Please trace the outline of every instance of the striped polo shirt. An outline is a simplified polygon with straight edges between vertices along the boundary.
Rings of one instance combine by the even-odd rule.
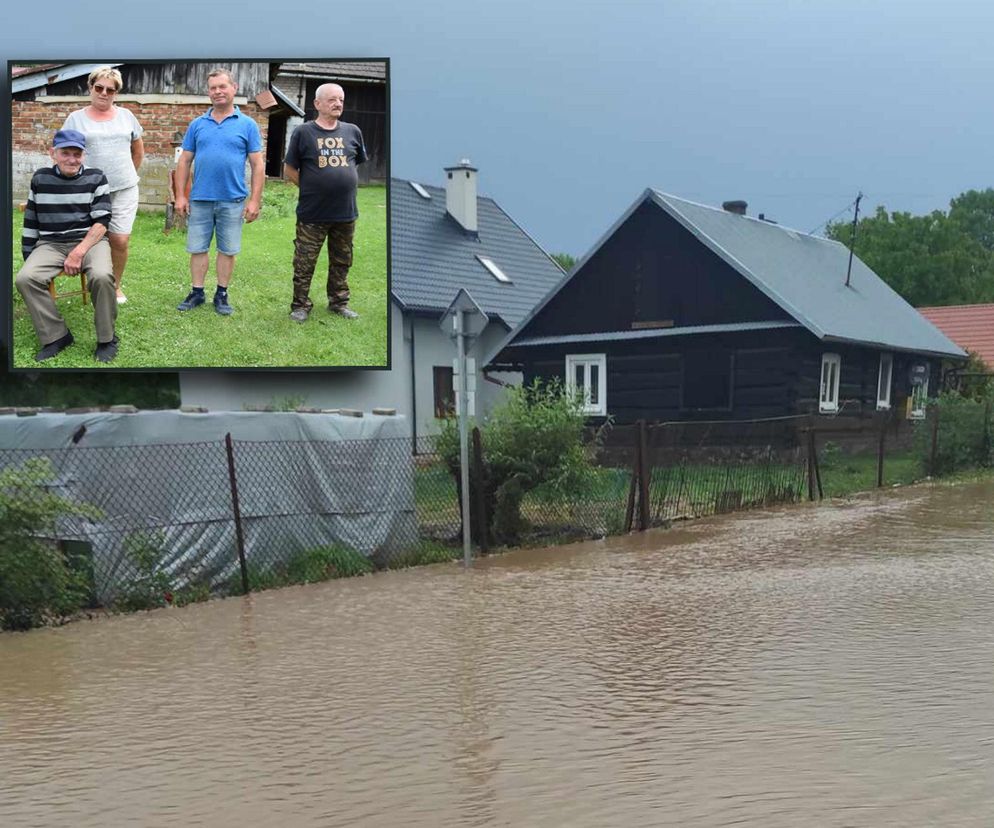
[[[22,239],[22,253],[25,260],[38,242],[79,242],[86,236],[92,226],[98,223],[109,226],[111,215],[111,204],[107,179],[100,169],[82,166],[76,176],[69,178],[62,175],[57,165],[36,170],[32,178],[24,216]]]

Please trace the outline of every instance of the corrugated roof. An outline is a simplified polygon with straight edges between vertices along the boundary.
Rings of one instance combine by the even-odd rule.
[[[578,344],[592,342],[625,341],[680,336],[791,328],[801,327],[798,322],[775,320],[773,321],[690,326],[642,330],[631,330],[550,336],[525,337],[514,341],[512,347],[524,347],[557,344]]]
[[[990,368],[994,371],[994,303],[937,307],[923,307],[918,309],[920,313],[947,336],[963,349],[973,352]]]
[[[298,74],[308,76],[371,81],[386,81],[386,61],[366,61],[306,62],[285,62],[280,64],[279,72],[289,74]]]
[[[694,203],[651,189],[645,194],[683,225],[701,241],[820,339],[853,342],[882,348],[956,357],[964,357],[963,351],[921,315],[854,255],[849,287],[846,283],[849,249],[838,242],[800,232],[762,220]]]
[[[390,194],[391,216],[391,263],[392,293],[404,309],[441,313],[448,307],[460,289],[465,288],[488,315],[500,317],[510,328],[518,324],[545,295],[563,279],[564,273],[545,251],[490,198],[478,196],[478,234],[469,234],[447,213],[445,189],[421,184],[430,197],[426,199],[417,193],[406,180],[392,179]],[[499,282],[478,259],[478,255],[491,258],[510,279],[510,283]]]

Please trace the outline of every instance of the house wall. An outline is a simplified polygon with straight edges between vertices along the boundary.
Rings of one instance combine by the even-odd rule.
[[[628,330],[641,327],[678,327],[724,323],[789,319],[787,314],[657,206],[646,202],[599,248],[570,281],[568,288],[556,295],[522,331],[523,336],[534,336]]]
[[[375,407],[392,407],[412,421],[411,368],[411,339],[413,331],[416,366],[416,422],[418,436],[436,433],[440,425],[434,416],[433,391],[433,365],[451,366],[456,353],[454,342],[441,332],[438,318],[405,315],[391,302],[391,369],[324,372],[183,372],[179,374],[182,405],[206,407],[210,411],[231,410],[283,404],[290,400],[305,406],[320,408],[348,408],[368,411]],[[503,393],[502,387],[478,378],[478,416],[490,409]],[[494,346],[507,331],[500,325],[492,324],[468,354],[472,356]],[[520,381],[520,375],[502,375],[506,381]]]
[[[652,421],[756,419],[818,412],[822,353],[837,353],[841,360],[838,417],[870,416],[876,412],[878,371],[881,351],[871,348],[820,342],[805,330],[795,329],[673,337],[664,339],[520,349],[525,355],[524,381],[564,379],[566,354],[606,354],[606,396],[608,412],[619,425],[643,419]],[[711,354],[715,359],[731,359],[729,407],[696,409],[687,406],[684,398],[688,357],[692,354]],[[928,362],[930,370],[929,394],[934,397],[939,388],[939,362],[908,354],[893,353],[891,408],[903,415],[911,388],[909,372],[914,362]]]
[[[420,317],[414,319],[415,339],[415,354],[417,385],[417,422],[419,435],[438,433],[441,422],[435,418],[434,403],[434,367],[452,367],[457,352],[455,340],[442,333],[438,317]],[[502,386],[485,379],[482,373],[484,356],[507,334],[506,328],[496,323],[491,323],[476,342],[470,348],[466,355],[477,360],[476,416],[480,418],[486,415],[505,392]],[[522,377],[515,373],[502,373],[492,375],[504,383],[519,385]]]

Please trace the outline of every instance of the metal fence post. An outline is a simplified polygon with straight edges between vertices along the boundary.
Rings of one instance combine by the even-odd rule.
[[[887,421],[886,416],[881,418],[881,425],[878,446],[877,471],[877,489],[883,486],[885,444]]]
[[[632,531],[634,519],[634,511],[635,497],[641,466],[640,450],[641,444],[639,439],[638,430],[634,431],[635,439],[632,468],[626,509],[624,527],[624,532],[628,533]]]
[[[934,477],[937,473],[937,459],[938,443],[939,421],[939,410],[938,406],[934,405],[930,407],[933,415],[931,434],[931,444],[929,464],[929,475]]]
[[[982,465],[991,465],[992,460],[991,455],[991,425],[992,403],[988,400],[985,406],[982,447]]]
[[[245,551],[235,468],[232,438],[230,432],[226,434],[225,441],[231,490],[236,537],[236,542],[241,574],[243,593],[247,595],[250,591]]]
[[[639,527],[641,532],[649,528],[650,522],[650,493],[651,471],[648,449],[647,425],[645,420],[639,420]]]
[[[487,510],[486,476],[484,468],[482,442],[481,434],[479,428],[474,426],[472,432],[473,454],[472,480],[476,493],[476,512],[477,542],[480,552],[484,554],[489,551],[489,517]]]

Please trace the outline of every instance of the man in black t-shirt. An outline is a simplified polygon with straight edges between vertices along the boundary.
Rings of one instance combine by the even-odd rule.
[[[310,284],[322,245],[327,241],[329,260],[327,290],[329,311],[349,319],[356,319],[359,315],[348,307],[349,291],[347,277],[352,261],[354,227],[357,218],[356,193],[358,185],[357,165],[368,160],[362,135],[357,126],[339,120],[344,107],[344,91],[338,84],[324,84],[317,89],[314,104],[318,114],[317,118],[296,128],[291,137],[284,165],[285,177],[299,187],[294,259],[293,292],[290,319],[302,323],[306,321],[313,305],[309,297]]]

